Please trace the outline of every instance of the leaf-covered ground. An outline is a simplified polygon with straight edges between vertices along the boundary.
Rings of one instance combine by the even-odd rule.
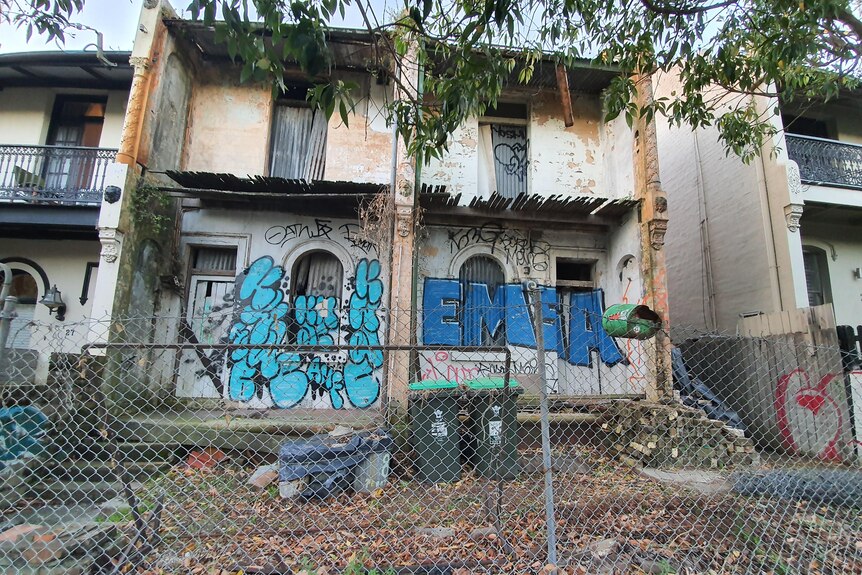
[[[226,461],[211,469],[198,470],[180,466],[146,486],[148,498],[164,492],[163,543],[145,573],[291,573],[312,567],[330,575],[341,572],[351,560],[381,570],[416,573],[535,573],[547,571],[544,495],[542,474],[525,475],[502,484],[468,475],[457,484],[427,485],[406,477],[391,476],[388,486],[370,494],[345,493],[325,500],[283,500],[278,495],[277,483],[261,490],[245,483],[254,467]],[[837,574],[862,573],[862,520],[858,509],[835,508],[764,497],[745,497],[727,493],[706,495],[655,481],[583,447],[579,455],[592,464],[591,474],[555,474],[555,496],[560,570],[566,573],[714,573]]]

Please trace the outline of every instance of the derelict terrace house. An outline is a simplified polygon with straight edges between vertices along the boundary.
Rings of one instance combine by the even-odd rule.
[[[607,303],[643,303],[664,315],[662,243],[668,215],[658,180],[652,124],[603,120],[600,94],[616,72],[583,66],[565,71],[543,62],[529,86],[507,90],[497,108],[459,128],[444,159],[416,167],[380,111],[396,88],[368,73],[371,45],[363,31],[331,31],[328,40],[334,63],[331,75],[361,85],[360,100],[346,128],[337,116],[328,120],[305,103],[306,80],[288,70],[290,88],[274,99],[269,84],[240,83],[238,70],[209,26],[176,18],[167,2],[144,6],[132,56],[135,72],[120,156],[130,167],[126,197],[140,192],[137,174],[177,201],[173,233],[145,226],[133,217],[128,199],[118,220],[119,277],[114,302],[116,313],[142,310],[183,319],[138,334],[154,342],[333,345],[415,345],[415,354],[383,351],[254,355],[188,348],[148,372],[150,389],[193,401],[219,400],[238,408],[378,413],[386,407],[403,408],[409,380],[440,379],[460,381],[496,372],[488,356],[439,352],[445,346],[507,345],[513,352],[513,377],[529,392],[537,392],[536,341],[522,284],[531,280],[542,287],[546,367],[555,393],[570,395],[616,394],[654,397],[667,392],[664,343],[615,341],[602,330],[599,317]],[[358,214],[373,205],[391,217],[382,233],[370,234]],[[417,68],[404,65],[402,74],[418,74]]]

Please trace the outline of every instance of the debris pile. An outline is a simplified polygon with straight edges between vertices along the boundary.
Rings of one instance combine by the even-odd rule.
[[[653,467],[701,467],[716,468],[730,466],[755,464],[757,457],[752,440],[739,431],[718,420],[710,419],[701,411],[678,404],[630,402],[616,402],[606,411],[601,427],[606,433],[606,441],[622,461],[632,464]]]

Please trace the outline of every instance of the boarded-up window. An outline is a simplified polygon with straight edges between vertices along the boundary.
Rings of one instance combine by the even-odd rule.
[[[462,291],[465,304],[462,309],[462,323],[465,334],[472,334],[481,333],[480,339],[469,343],[488,346],[505,345],[505,334],[502,325],[494,334],[490,332],[486,320],[489,315],[486,310],[480,308],[486,307],[489,301],[494,303],[497,289],[505,283],[505,276],[501,265],[491,257],[485,256],[473,256],[464,262],[459,271],[459,279],[462,285]],[[481,291],[477,292],[477,286],[482,290],[484,285],[487,289],[487,299]],[[473,339],[468,336],[467,341]]]
[[[829,277],[828,266],[825,250],[811,246],[803,246],[803,251],[804,265],[808,295],[810,306],[814,306],[821,305],[832,302],[831,285]]]
[[[237,252],[236,247],[213,247],[194,247],[191,256],[191,270],[189,288],[188,322],[199,343],[218,343],[226,332],[226,326],[233,310]]]
[[[314,296],[333,297],[340,300],[342,294],[343,274],[343,267],[339,259],[331,253],[324,251],[315,251],[304,254],[294,265],[292,284],[292,291],[294,296]]]
[[[223,273],[233,276],[236,270],[236,259],[237,251],[235,247],[224,248],[222,247],[201,247],[193,249],[192,268],[193,272],[216,274]]]
[[[270,175],[289,179],[319,180],[323,178],[325,165],[325,152],[327,132],[327,122],[324,114],[320,111],[311,108],[299,101],[281,101],[276,104],[273,117]]]

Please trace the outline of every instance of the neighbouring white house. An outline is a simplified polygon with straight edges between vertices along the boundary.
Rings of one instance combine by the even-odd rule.
[[[0,238],[0,261],[12,268],[12,293],[18,300],[9,343],[24,358],[30,349],[34,358],[41,350],[77,352],[90,327],[84,322],[92,316],[99,271],[101,245],[97,228],[103,203],[117,202],[120,187],[111,188],[113,168],[123,126],[132,75],[128,52],[106,52],[97,57],[96,52],[37,52],[0,55]],[[48,332],[63,333],[63,343],[44,345]],[[48,358],[40,360],[43,377],[46,372]]]
[[[862,93],[844,92],[834,101],[785,103],[765,98],[754,99],[758,108],[771,117],[779,133],[764,145],[761,155],[747,165],[734,156],[726,154],[716,129],[671,128],[664,122],[657,122],[661,178],[675,216],[667,235],[669,302],[675,325],[729,331],[735,330],[740,316],[783,311],[828,303],[833,305],[837,325],[862,325]],[[656,81],[658,95],[671,93],[676,82],[667,76]]]

